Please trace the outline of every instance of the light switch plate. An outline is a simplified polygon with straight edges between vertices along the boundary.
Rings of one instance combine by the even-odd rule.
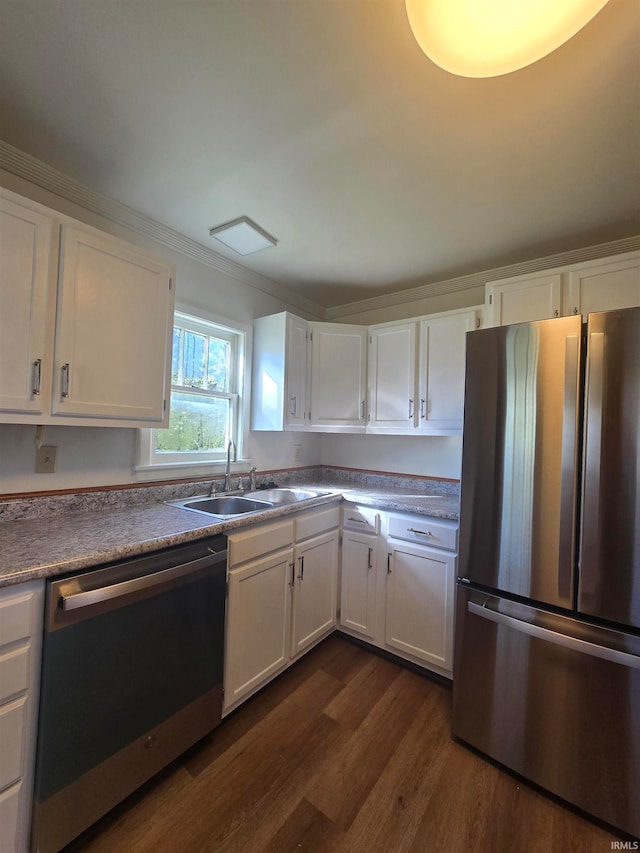
[[[43,446],[37,449],[36,460],[35,473],[55,473],[56,467],[57,446]]]

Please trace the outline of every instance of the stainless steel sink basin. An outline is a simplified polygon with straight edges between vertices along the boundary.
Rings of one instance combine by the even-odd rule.
[[[244,497],[255,499],[265,500],[275,504],[289,504],[298,502],[303,500],[320,496],[327,493],[309,490],[290,488],[276,488],[265,490],[258,490],[246,493]]]
[[[271,508],[274,504],[267,500],[259,500],[242,496],[223,495],[225,496],[210,497],[206,496],[169,501],[171,505],[220,518],[227,518],[250,513]]]

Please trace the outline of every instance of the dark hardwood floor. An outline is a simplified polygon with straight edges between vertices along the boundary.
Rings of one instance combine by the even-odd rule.
[[[358,853],[424,853],[434,851],[477,853],[571,853],[606,853],[622,837],[576,813],[453,741],[449,733],[451,690],[334,634],[268,687],[225,720],[219,728],[69,846],[68,853],[210,851],[214,853],[286,853],[292,851]]]

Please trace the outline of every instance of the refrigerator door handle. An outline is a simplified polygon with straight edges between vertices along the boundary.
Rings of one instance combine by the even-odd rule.
[[[596,592],[597,572],[593,561],[599,552],[600,527],[599,523],[600,505],[600,461],[602,440],[604,356],[605,336],[603,332],[591,332],[589,339],[589,350],[585,429],[584,476],[583,501],[580,552],[581,586],[581,595],[593,596]]]
[[[608,647],[599,645],[548,629],[513,617],[490,608],[486,605],[479,605],[472,601],[468,601],[467,608],[469,612],[480,617],[528,635],[590,656],[599,658],[628,667],[640,669],[640,657]]]
[[[571,601],[572,591],[572,575],[574,559],[574,540],[573,533],[576,517],[576,473],[577,465],[576,450],[577,446],[580,339],[579,335],[568,335],[565,342],[565,363],[562,436],[560,506],[560,530],[558,544],[558,591],[561,597]]]

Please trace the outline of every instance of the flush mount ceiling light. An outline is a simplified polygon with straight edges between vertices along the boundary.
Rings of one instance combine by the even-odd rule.
[[[589,22],[609,0],[405,0],[410,25],[418,44],[431,60],[445,70],[460,76],[482,78],[502,75],[524,67],[542,58],[566,42]]]
[[[278,244],[277,239],[270,235],[249,218],[244,216],[210,229],[209,234],[243,256]]]

